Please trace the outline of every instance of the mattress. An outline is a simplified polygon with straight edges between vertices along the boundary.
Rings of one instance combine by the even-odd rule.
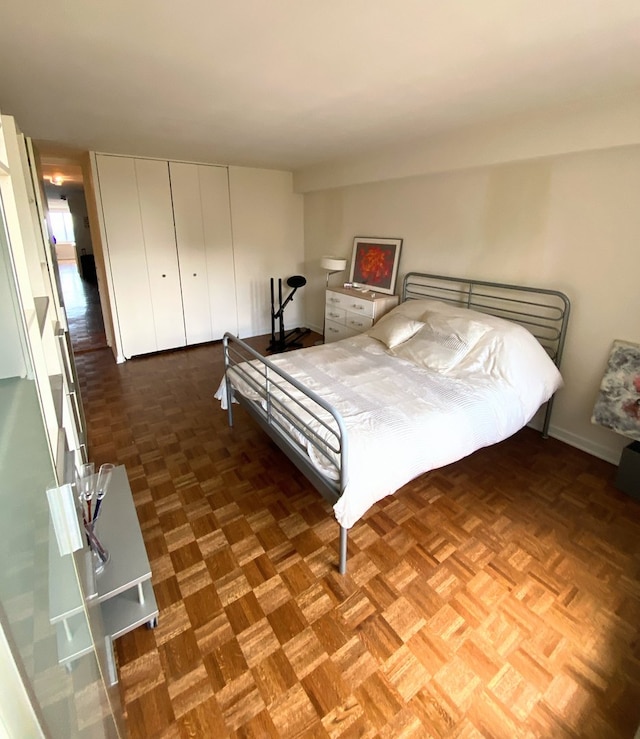
[[[522,336],[517,326],[515,345],[505,350],[504,338],[493,327],[479,340],[475,340],[474,350],[447,371],[435,371],[424,364],[420,352],[406,350],[410,342],[390,350],[382,341],[364,334],[333,343],[287,353],[271,359],[273,363],[331,404],[342,416],[348,433],[348,475],[342,496],[334,506],[336,520],[347,529],[353,526],[375,502],[394,492],[419,475],[454,462],[481,448],[504,440],[528,423],[539,408],[562,383],[559,373],[535,339]],[[335,461],[325,452],[307,443],[309,457],[320,472],[330,478],[336,478]],[[259,396],[230,369],[230,381],[245,397],[260,400]],[[325,434],[321,424],[333,422],[329,415],[318,418],[309,413],[302,421],[314,426],[321,437]],[[226,408],[226,390],[224,379],[215,395]],[[305,440],[283,414],[281,421],[304,444]],[[304,395],[296,390],[296,398],[304,402]],[[527,355],[527,351],[533,352],[534,362]]]

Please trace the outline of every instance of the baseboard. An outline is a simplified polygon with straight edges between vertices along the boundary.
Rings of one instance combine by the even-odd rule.
[[[621,452],[597,443],[561,428],[551,425],[549,431],[550,436],[603,460],[617,466],[619,464]]]

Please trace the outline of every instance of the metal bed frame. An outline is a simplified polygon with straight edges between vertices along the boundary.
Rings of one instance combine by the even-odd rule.
[[[345,424],[339,412],[330,404],[233,334],[225,333],[223,342],[229,425],[233,426],[233,400],[238,402],[330,504],[335,504],[346,487],[349,478],[348,441]],[[409,272],[403,280],[402,300],[433,299],[500,317],[522,325],[535,336],[559,368],[562,356],[570,310],[570,300],[563,293],[552,290],[414,272]],[[335,468],[336,480],[320,473],[310,460],[306,448],[311,446]],[[347,529],[340,525],[339,572],[345,575],[347,556]],[[246,383],[260,399],[256,400],[247,397],[233,387],[230,376],[231,371]],[[542,432],[544,439],[548,436],[553,397],[547,403]],[[322,434],[307,425],[303,419],[310,416],[319,424]]]
[[[536,288],[453,277],[412,272],[404,276],[402,302],[412,299],[433,299],[492,315],[520,324],[530,331],[547,352],[559,369],[562,356],[570,312],[570,300],[564,293],[555,290]],[[553,402],[553,397],[547,402],[542,431],[543,438],[547,438]]]

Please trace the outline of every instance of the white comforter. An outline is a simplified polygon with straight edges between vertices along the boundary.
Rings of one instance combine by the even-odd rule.
[[[519,383],[506,373],[496,370],[496,363],[482,359],[489,371],[479,373],[477,363],[470,365],[472,371],[463,370],[447,374],[438,373],[391,355],[380,342],[364,334],[334,343],[280,355],[272,361],[333,405],[345,420],[349,438],[348,480],[343,494],[334,507],[336,519],[345,528],[352,527],[375,502],[396,491],[418,475],[453,462],[480,448],[503,440],[524,426],[552,393],[525,377]],[[329,476],[333,471],[313,449],[308,449],[315,464]],[[224,381],[215,396],[226,404]],[[557,376],[552,391],[561,385],[561,379],[552,363],[548,360]],[[252,396],[246,387],[238,387],[246,395]]]

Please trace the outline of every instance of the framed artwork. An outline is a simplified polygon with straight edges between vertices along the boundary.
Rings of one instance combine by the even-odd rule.
[[[353,247],[350,271],[350,281],[356,287],[366,287],[372,291],[394,295],[395,287],[402,243],[402,239],[390,239],[370,237],[355,237]]]
[[[613,345],[593,413],[592,422],[602,425],[634,440],[640,441],[640,344],[616,340]]]

